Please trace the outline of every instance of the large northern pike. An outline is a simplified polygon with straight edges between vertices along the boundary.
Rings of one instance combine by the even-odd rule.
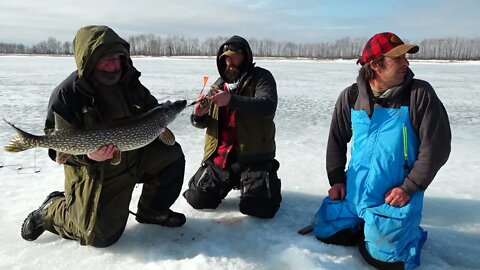
[[[154,141],[157,137],[163,142],[168,145],[172,145],[176,142],[173,134],[167,127],[186,106],[186,99],[173,102],[168,101],[154,108],[139,116],[112,125],[90,130],[86,130],[78,129],[74,127],[55,112],[55,129],[53,133],[43,136],[39,136],[27,133],[4,119],[2,119],[15,129],[18,134],[3,148],[9,152],[18,152],[37,147],[49,148],[57,151],[57,162],[61,164],[65,162],[69,155],[80,155],[90,153],[105,145],[112,144],[118,148],[118,151],[114,153],[111,163],[115,165],[119,164],[121,160],[121,151],[128,151],[140,148]]]

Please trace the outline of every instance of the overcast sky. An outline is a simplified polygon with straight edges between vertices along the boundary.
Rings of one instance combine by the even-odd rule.
[[[182,35],[186,37],[197,37],[201,39],[208,37],[239,35],[249,38],[266,38],[278,41],[311,42],[331,41],[345,37],[369,37],[376,33],[387,31],[395,32],[404,40],[419,41],[425,38],[444,37],[480,37],[480,0],[403,0],[399,1],[377,0],[366,1],[350,0],[269,0],[264,1],[232,0],[215,1],[211,0],[143,0],[130,1],[118,0],[87,0],[79,1],[57,0],[0,0],[0,42],[32,44],[53,37],[63,41],[71,41],[77,29],[85,25],[104,24],[111,27],[124,38],[137,34],[148,33],[163,36]]]

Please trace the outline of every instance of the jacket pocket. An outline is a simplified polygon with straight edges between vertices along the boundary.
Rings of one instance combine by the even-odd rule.
[[[325,197],[323,201],[322,205],[319,211],[321,210],[321,214],[324,220],[328,221],[329,220],[337,220],[342,217],[342,213],[346,214],[345,213],[345,204],[343,200],[333,200],[328,197]]]
[[[384,253],[391,254],[395,254],[404,249],[410,242],[409,238],[414,235],[412,230],[416,229],[412,221],[412,213],[413,211],[411,203],[399,208],[387,204],[383,204],[379,206],[366,209],[364,220],[365,220],[365,225],[364,229],[365,237],[365,241],[374,246],[375,249]]]
[[[359,226],[363,221],[349,208],[347,203],[343,200],[333,200],[326,196],[323,200],[322,204],[316,213],[313,219],[312,224],[314,231],[315,235],[320,238],[326,238],[341,230],[345,229],[352,228]]]

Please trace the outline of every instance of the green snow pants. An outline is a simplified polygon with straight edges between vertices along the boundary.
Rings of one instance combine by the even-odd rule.
[[[91,245],[97,247],[106,247],[111,245],[119,239],[125,228],[129,213],[129,206],[134,188],[137,183],[143,183],[143,188],[138,204],[138,213],[148,216],[169,209],[178,197],[183,183],[185,164],[183,152],[179,144],[168,146],[156,140],[150,144],[140,149],[122,153],[122,161],[118,166],[111,165],[109,160],[89,166],[76,166],[64,165],[65,177],[65,197],[57,198],[48,209],[45,218],[45,229],[66,238],[77,240],[83,245]]]

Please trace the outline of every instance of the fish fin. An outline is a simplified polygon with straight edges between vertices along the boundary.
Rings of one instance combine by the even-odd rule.
[[[55,131],[60,130],[64,131],[73,130],[76,128],[72,125],[61,116],[55,112],[54,111],[55,127]]]
[[[71,155],[66,153],[61,152],[57,152],[56,159],[57,164],[61,164],[59,165],[66,163],[66,162]]]
[[[36,147],[27,142],[38,137],[32,134],[26,132],[18,128],[13,124],[4,119],[3,119],[6,123],[10,125],[16,131],[17,135],[11,139],[9,143],[8,144],[4,146],[4,150],[8,152],[19,152],[30,149]],[[25,139],[30,139],[28,140]]]
[[[166,128],[160,133],[159,138],[163,143],[170,146],[175,144],[175,137],[172,131],[167,128]]]
[[[117,165],[121,163],[121,150],[116,150],[113,154],[113,156],[110,163],[113,165]]]

